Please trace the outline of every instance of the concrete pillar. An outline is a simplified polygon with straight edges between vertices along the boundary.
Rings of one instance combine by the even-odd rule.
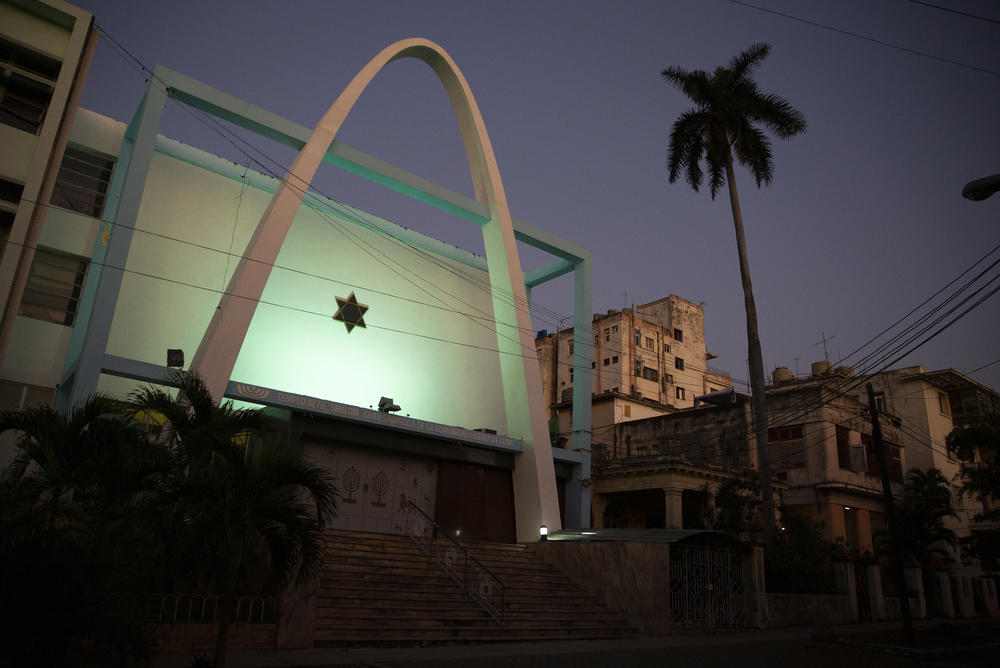
[[[954,596],[958,603],[958,608],[957,613],[959,617],[968,618],[973,618],[976,616],[972,586],[972,578],[965,575],[954,575],[952,583]]]
[[[591,501],[592,507],[593,521],[592,526],[595,528],[604,528],[604,514],[608,504],[608,499],[606,495],[594,493]]]
[[[951,584],[951,579],[947,572],[937,571],[931,574],[931,580],[934,590],[931,595],[937,609],[943,617],[950,619],[956,616]]]
[[[835,540],[839,537],[850,539],[846,535],[846,527],[843,506],[840,504],[833,504],[827,503],[822,506],[821,514],[827,538],[830,540]]]
[[[851,613],[851,620],[854,624],[860,621],[858,606],[855,576],[854,563],[850,562],[835,562],[833,566],[834,578],[838,593],[845,594],[849,597],[849,606]]]
[[[766,589],[764,555],[763,546],[759,544],[755,544],[753,550],[753,576],[755,592],[756,608],[755,622],[758,628],[766,628],[768,624],[768,609]]]
[[[992,578],[980,577],[974,579],[975,585],[979,591],[984,606],[984,610],[989,617],[996,617],[1000,616],[1000,605],[998,605],[996,583]]]
[[[873,538],[871,524],[871,512],[866,509],[859,509],[855,509],[856,529],[856,534],[853,538],[854,543],[862,554],[866,552],[874,552]],[[848,540],[853,540],[850,536]]]
[[[880,568],[878,564],[868,564],[862,567],[866,569],[866,577],[868,585],[868,592],[872,621],[886,621],[886,613],[881,578]]]
[[[911,612],[914,619],[923,619],[927,618],[927,606],[925,593],[922,576],[922,569],[918,567],[904,567],[905,580],[908,592],[909,605],[911,606]],[[914,603],[914,597],[911,592],[916,592],[916,602]]]
[[[665,500],[665,524],[666,528],[672,528],[683,529],[682,488],[674,485],[663,488]]]

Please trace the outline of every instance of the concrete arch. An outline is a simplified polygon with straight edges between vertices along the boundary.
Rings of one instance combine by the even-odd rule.
[[[340,128],[363,91],[386,64],[404,58],[416,58],[428,64],[444,85],[459,124],[477,200],[488,207],[489,219],[482,227],[490,278],[509,434],[522,439],[525,447],[514,472],[515,505],[518,541],[537,540],[539,526],[543,524],[553,530],[561,527],[551,451],[529,313],[516,305],[528,303],[510,213],[496,160],[479,108],[466,80],[452,58],[438,45],[423,38],[401,40],[383,49],[351,81],[315,127],[265,211],[189,366],[202,375],[216,400],[222,398],[273,265],[307,189]]]

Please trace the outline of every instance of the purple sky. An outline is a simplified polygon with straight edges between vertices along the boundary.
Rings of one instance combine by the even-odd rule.
[[[667,184],[664,165],[666,142],[673,120],[691,105],[659,77],[663,67],[712,70],[755,41],[773,45],[756,78],[763,90],[783,96],[806,115],[807,133],[775,145],[776,176],[772,186],[757,190],[745,169],[737,171],[767,371],[781,364],[804,375],[824,354],[820,339],[826,334],[830,360],[863,366],[854,351],[947,284],[1000,243],[1000,194],[978,204],[960,198],[962,185],[1000,170],[1000,26],[901,0],[756,1],[762,7],[995,73],[931,59],[723,0],[629,2],[477,0],[448,2],[201,0],[78,0],[105,31],[150,68],[158,62],[311,128],[362,65],[389,43],[409,36],[433,39],[451,54],[469,81],[485,118],[514,214],[594,251],[594,312],[675,294],[705,305],[707,346],[720,357],[712,363],[741,383],[747,378],[744,310],[728,198],[693,192],[685,183]],[[426,65],[402,60],[384,70],[355,107],[338,140],[471,196],[472,188],[461,142],[444,90]],[[482,250],[476,226],[326,166],[316,184],[326,195],[471,250]],[[968,373],[999,358],[1000,297],[993,297],[897,365],[918,364]],[[105,39],[101,39],[82,104],[100,113],[127,121],[141,94],[145,81]],[[169,104],[163,133],[243,163],[244,157],[175,103]],[[573,309],[569,276],[536,291],[535,329],[551,329]],[[1000,21],[1000,8],[991,0],[934,0],[937,4]],[[292,152],[243,132],[261,151],[287,165]],[[1000,388],[999,362],[970,375],[990,387]],[[525,268],[537,267],[544,257],[534,250],[521,254]],[[994,267],[976,287],[1000,273]]]

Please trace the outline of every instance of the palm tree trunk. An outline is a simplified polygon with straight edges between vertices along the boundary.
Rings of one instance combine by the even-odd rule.
[[[726,156],[726,173],[736,234],[741,277],[746,311],[751,401],[761,479],[762,509],[762,525],[766,550],[771,550],[774,540],[775,517],[767,436],[768,428],[764,391],[765,379],[756,310],[746,250],[746,244],[742,216],[735,181],[732,157],[728,150]]]

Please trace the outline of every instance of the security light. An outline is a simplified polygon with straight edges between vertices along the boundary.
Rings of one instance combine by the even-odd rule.
[[[386,413],[400,411],[401,407],[395,404],[392,398],[383,396],[380,399],[378,406],[378,411]]]
[[[184,357],[184,353],[182,349],[167,349],[167,361],[166,366],[176,368],[182,368],[185,362]]]
[[[539,529],[540,541],[547,541],[548,529],[546,525],[541,525]]]

